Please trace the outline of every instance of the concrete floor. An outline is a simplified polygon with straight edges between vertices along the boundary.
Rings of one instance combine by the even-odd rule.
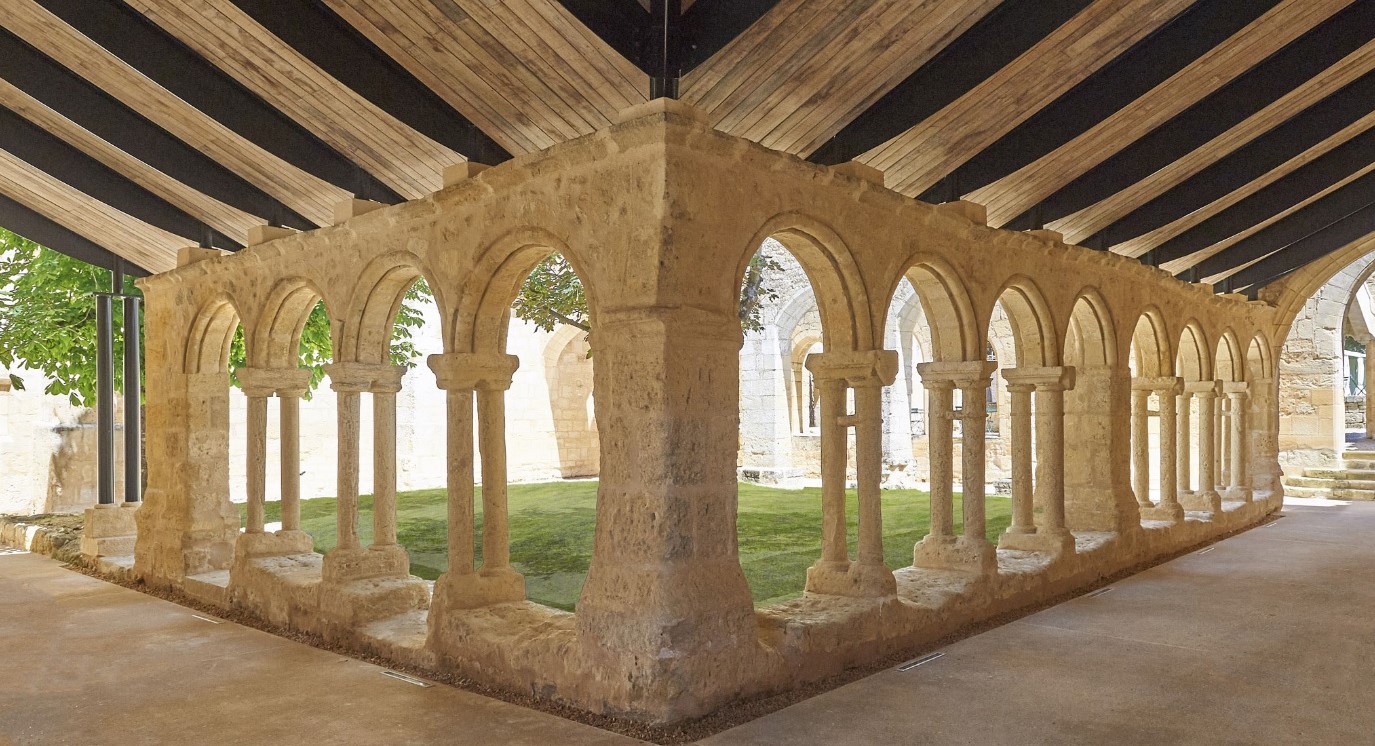
[[[1278,522],[1219,543],[1204,554],[1190,554],[1114,584],[1110,593],[1076,599],[942,649],[945,656],[905,672],[888,670],[702,741],[713,746],[732,744],[1204,744],[1375,743],[1375,676],[1375,504],[1293,499]]]
[[[191,610],[67,570],[48,558],[0,550],[0,746],[15,744],[484,744],[596,744],[639,743],[560,718],[441,685],[425,688],[384,676],[381,668],[230,623],[217,624],[197,618]]]
[[[1375,639],[1375,505],[1296,499],[1277,522],[1118,582],[1109,593],[1076,599],[947,647],[939,659],[905,672],[884,671],[701,742],[707,744],[1177,744],[1369,743],[1374,739]],[[382,676],[383,669],[235,625],[204,622],[187,609],[62,569],[52,560],[25,554],[0,554],[0,743],[276,743],[615,744],[635,741],[448,687],[421,688]]]

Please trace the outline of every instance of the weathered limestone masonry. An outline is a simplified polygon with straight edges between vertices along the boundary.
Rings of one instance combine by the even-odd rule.
[[[446,188],[426,198],[390,207],[351,202],[338,225],[302,234],[268,231],[234,257],[188,249],[178,270],[147,279],[149,490],[138,520],[135,572],[151,582],[196,590],[228,583],[224,602],[350,644],[593,710],[663,723],[700,715],[737,698],[786,689],[935,639],[953,630],[1254,523],[1281,504],[1268,480],[1187,515],[1168,502],[1144,522],[1131,483],[1131,353],[1153,390],[1176,392],[1181,334],[1207,352],[1228,334],[1256,348],[1250,402],[1273,410],[1273,308],[1187,286],[1127,258],[1065,245],[1055,236],[989,229],[975,204],[926,205],[882,188],[882,174],[856,164],[825,168],[713,131],[698,112],[675,102],[659,101],[632,110],[606,130],[487,170],[468,163],[446,173]],[[740,328],[736,298],[748,259],[772,235],[806,267],[819,301],[825,351],[808,364],[824,386],[826,443],[843,445],[853,427],[861,530],[856,554],[846,544],[836,478],[844,479],[847,455],[824,450],[823,550],[803,599],[755,610],[737,557],[736,510]],[[510,304],[528,271],[555,249],[582,275],[591,311],[601,472],[593,559],[576,615],[531,604],[506,556],[503,400],[517,362],[504,351]],[[249,437],[258,438],[268,395],[291,400],[300,326],[319,297],[327,304],[336,343],[332,387],[340,392],[339,547],[320,559],[294,529],[264,533],[258,506],[243,534],[228,499],[225,367],[235,323],[243,323],[258,410]],[[421,275],[433,288],[444,324],[445,352],[430,359],[449,402],[449,567],[430,602],[419,593],[393,537],[389,500],[379,500],[374,544],[363,548],[356,538],[357,414],[364,393],[378,409],[374,492],[391,495],[389,330],[402,294]],[[932,531],[914,550],[915,568],[884,567],[877,491],[883,434],[879,391],[895,381],[896,357],[883,347],[891,299],[903,277],[911,281],[931,326],[933,359],[919,369],[930,393]],[[985,539],[983,403],[993,367],[985,359],[987,328],[1000,298],[1016,334],[1016,368],[1004,373],[1016,399],[1018,521],[1003,550]],[[1253,464],[1274,464],[1274,418],[1252,416],[1241,447]],[[954,417],[962,420],[964,532],[954,535],[951,495]],[[483,457],[484,564],[474,563],[474,447]],[[1210,353],[1186,367],[1198,380],[1214,381]],[[1027,463],[1033,422],[1038,436],[1034,468]]]

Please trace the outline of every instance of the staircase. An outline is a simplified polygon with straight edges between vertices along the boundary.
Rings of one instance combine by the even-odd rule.
[[[1294,477],[1286,475],[1283,479],[1286,495],[1298,497],[1324,497],[1355,500],[1375,500],[1375,451],[1349,451],[1342,455],[1340,467],[1305,468],[1302,476]]]

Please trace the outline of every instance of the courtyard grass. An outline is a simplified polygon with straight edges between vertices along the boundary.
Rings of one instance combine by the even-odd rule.
[[[525,576],[530,600],[571,611],[580,593],[592,554],[597,483],[593,481],[562,482],[509,485],[509,521],[512,565]],[[738,529],[740,560],[756,605],[767,605],[801,595],[807,569],[820,555],[820,489],[786,490],[741,483],[739,487]],[[433,580],[446,570],[446,495],[441,488],[400,493],[398,497],[398,540],[410,552],[413,574]],[[911,565],[913,544],[927,533],[930,518],[928,493],[912,490],[892,490],[882,492],[885,558],[893,569]],[[302,527],[314,537],[316,551],[324,552],[336,545],[335,498],[302,501]],[[993,541],[1010,525],[1010,500],[992,496],[987,500],[988,536]],[[372,496],[360,498],[360,535],[365,544],[371,541]],[[854,491],[847,493],[849,542],[853,553],[857,532]],[[280,503],[268,502],[266,510],[268,522],[280,521]],[[958,493],[955,498],[956,532],[960,530],[961,503]],[[480,538],[482,521],[479,496],[476,534]]]

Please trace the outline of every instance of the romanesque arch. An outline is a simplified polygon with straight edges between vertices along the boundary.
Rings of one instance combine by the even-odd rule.
[[[183,362],[183,372],[190,374],[227,374],[232,342],[239,327],[241,317],[235,304],[228,296],[223,294],[215,297],[201,306],[188,327]]]
[[[930,361],[935,362],[978,361],[983,359],[985,350],[985,335],[980,333],[970,296],[955,270],[943,259],[936,255],[917,251],[902,264],[906,268],[900,277],[895,280],[887,295],[890,302],[903,278],[911,284],[927,321],[931,339]]]
[[[1045,367],[1059,364],[1060,356],[1056,325],[1043,296],[1031,279],[1017,276],[1009,281],[998,297],[998,302],[1005,309],[1012,328],[1017,367]]]
[[[316,306],[323,300],[323,295],[314,282],[304,278],[286,278],[278,282],[270,292],[255,325],[253,353],[249,363],[256,367],[276,369],[295,368],[298,364],[301,336],[308,319]],[[338,357],[338,349],[333,352]]]
[[[397,315],[408,291],[422,277],[433,278],[419,258],[407,252],[395,252],[378,257],[367,264],[350,295],[337,342],[338,359],[373,364],[383,364],[389,361],[390,344]],[[427,281],[440,312],[441,323],[447,323],[448,315],[444,299],[444,288],[431,281]]]
[[[1069,318],[1065,358],[1067,363],[1085,367],[1113,367],[1117,366],[1118,344],[1115,323],[1107,304],[1097,289],[1089,288],[1080,292],[1074,303]]]
[[[1131,343],[1136,376],[1141,377],[1158,377],[1174,375],[1175,366],[1174,346],[1171,342],[1168,330],[1161,313],[1158,309],[1151,307],[1144,311],[1138,318],[1134,329]]]

